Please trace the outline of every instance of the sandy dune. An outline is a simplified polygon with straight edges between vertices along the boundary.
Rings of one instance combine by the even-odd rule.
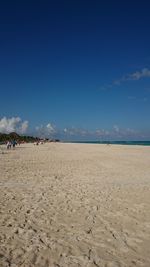
[[[133,267],[137,266],[150,267],[150,147],[76,144],[53,144],[37,146],[31,144],[19,146],[13,151],[5,151],[4,155],[0,153],[0,267],[34,267],[67,267]]]

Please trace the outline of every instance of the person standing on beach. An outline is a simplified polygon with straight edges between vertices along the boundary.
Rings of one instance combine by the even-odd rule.
[[[11,142],[9,140],[6,145],[7,149],[11,149]]]
[[[16,144],[17,144],[15,140],[13,140],[12,143],[13,148],[15,148]]]
[[[7,149],[9,149],[9,140],[6,145]]]

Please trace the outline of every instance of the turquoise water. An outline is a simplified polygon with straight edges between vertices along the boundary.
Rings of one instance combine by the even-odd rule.
[[[110,144],[125,145],[139,145],[146,146],[150,146],[150,141],[71,141],[71,143],[80,143],[95,144]]]

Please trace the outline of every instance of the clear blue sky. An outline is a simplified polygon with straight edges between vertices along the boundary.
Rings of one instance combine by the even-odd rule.
[[[29,121],[29,127],[28,132],[34,132],[35,127],[43,125],[43,129],[48,124],[58,132],[70,139],[83,138],[87,139],[96,137],[96,132],[101,137],[118,138],[130,139],[139,138],[150,139],[150,20],[150,1],[101,1],[97,0],[89,1],[65,1],[61,0],[51,1],[46,0],[40,1],[6,1],[0,2],[0,119],[16,117]]]

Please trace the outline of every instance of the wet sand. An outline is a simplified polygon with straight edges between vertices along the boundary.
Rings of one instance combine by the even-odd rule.
[[[111,145],[73,144],[51,143],[37,146],[26,144],[19,146],[15,150],[0,152],[0,267],[31,267],[35,266],[40,267],[132,267],[150,267],[150,147]]]

